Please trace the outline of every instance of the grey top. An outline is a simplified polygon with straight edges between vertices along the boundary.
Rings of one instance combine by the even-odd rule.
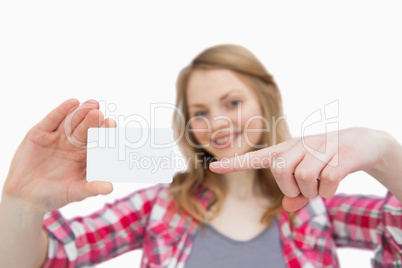
[[[245,267],[265,267],[263,268],[272,267],[278,268],[287,267],[283,255],[279,229],[276,219],[272,223],[271,227],[268,227],[258,235],[250,240],[246,241],[242,241],[234,240],[222,234],[212,226],[208,224],[203,233],[200,229],[196,229],[193,245],[189,256],[185,266],[187,268],[208,268]]]

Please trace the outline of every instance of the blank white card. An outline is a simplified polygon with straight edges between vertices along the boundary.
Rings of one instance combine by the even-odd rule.
[[[173,130],[168,128],[88,128],[87,151],[87,181],[93,181],[97,180],[115,182],[170,183],[175,172],[185,169],[185,164],[173,136]]]

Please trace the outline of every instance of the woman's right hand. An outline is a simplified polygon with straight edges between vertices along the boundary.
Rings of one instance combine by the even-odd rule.
[[[53,110],[27,133],[17,150],[11,163],[8,175],[3,188],[3,196],[21,202],[31,210],[42,212],[48,212],[62,207],[69,203],[82,200],[87,197],[102,194],[112,193],[113,187],[111,183],[98,181],[86,182],[87,129],[91,127],[116,127],[116,122],[111,119],[105,119],[99,108],[99,103],[93,99],[80,104],[77,99],[69,99]]]

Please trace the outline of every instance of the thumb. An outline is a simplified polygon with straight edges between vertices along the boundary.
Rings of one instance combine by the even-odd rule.
[[[113,190],[113,186],[110,182],[96,181],[87,182],[84,178],[83,180],[81,180],[77,183],[72,184],[69,188],[68,195],[68,202],[74,202],[83,200],[88,197],[92,196],[96,196],[100,194],[105,195],[110,194]]]
[[[105,195],[109,194],[113,191],[113,187],[112,183],[108,182],[100,181],[92,181],[90,182],[86,182],[85,187],[88,192],[93,194],[94,195],[99,195],[97,194]]]
[[[305,197],[300,193],[297,197],[291,198],[285,195],[282,201],[282,205],[284,209],[285,210],[289,212],[297,211],[299,209],[303,207],[308,203],[309,199]]]

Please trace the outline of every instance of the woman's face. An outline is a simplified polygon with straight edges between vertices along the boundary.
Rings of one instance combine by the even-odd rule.
[[[262,134],[261,130],[267,128],[266,122],[262,115],[261,107],[256,95],[239,77],[236,73],[226,69],[215,69],[211,70],[195,69],[190,76],[187,89],[187,102],[190,115],[190,129],[199,144],[212,155],[219,159],[223,157],[231,157],[252,151],[254,145],[259,144]]]

